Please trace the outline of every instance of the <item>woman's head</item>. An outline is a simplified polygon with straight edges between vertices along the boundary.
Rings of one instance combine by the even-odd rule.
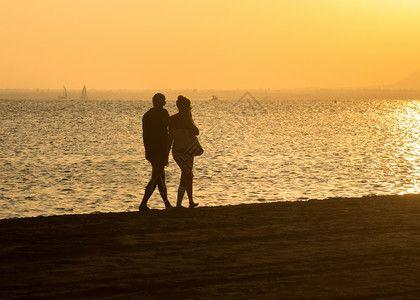
[[[180,112],[189,112],[191,109],[191,101],[187,98],[181,95],[179,95],[176,102],[177,107]]]

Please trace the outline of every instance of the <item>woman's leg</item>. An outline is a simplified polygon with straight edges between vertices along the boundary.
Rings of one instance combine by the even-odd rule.
[[[181,207],[182,206],[182,202],[185,192],[186,188],[185,187],[185,182],[184,177],[182,172],[181,174],[180,182],[179,184],[177,198],[177,207]]]
[[[188,198],[189,200],[189,207],[192,208],[196,207],[198,204],[193,202],[193,174],[192,170],[193,170],[194,157],[190,156],[188,160],[186,160],[188,168],[184,169],[184,180]]]
[[[193,201],[193,174],[190,170],[189,172],[184,172],[184,178],[187,194],[189,201],[189,205],[190,207],[194,207],[198,205]]]

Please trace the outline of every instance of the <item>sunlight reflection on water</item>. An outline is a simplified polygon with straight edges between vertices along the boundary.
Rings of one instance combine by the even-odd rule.
[[[336,196],[361,196],[371,194],[399,194],[420,192],[420,101],[411,100],[355,101],[266,101],[255,103],[218,100],[193,102],[195,119],[201,131],[201,141],[206,152],[195,161],[195,196],[200,205],[218,205],[331,197]],[[0,201],[0,218],[20,216],[135,210],[150,171],[144,158],[139,119],[150,103],[139,101],[1,101],[0,108],[1,137],[0,162],[1,170]],[[170,199],[174,202],[179,176],[177,167],[172,159],[167,174]],[[163,207],[157,194],[150,201],[150,207]],[[167,105],[171,114],[175,112],[174,102]]]
[[[419,102],[413,102],[407,104],[402,110],[398,117],[399,122],[400,132],[404,132],[400,146],[400,156],[404,160],[411,164],[411,173],[406,180],[410,182],[406,189],[398,192],[399,194],[418,193],[420,184],[419,180],[420,178],[420,106]]]

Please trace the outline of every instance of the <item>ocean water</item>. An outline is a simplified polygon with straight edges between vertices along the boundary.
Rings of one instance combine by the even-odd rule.
[[[195,201],[207,206],[276,201],[289,201],[335,197],[355,197],[368,195],[420,193],[420,100],[280,100],[268,97],[261,99],[248,95],[243,98],[230,94],[220,100],[193,100],[193,116],[201,131],[200,140],[206,153],[196,159],[194,170],[195,179],[194,188]],[[77,213],[136,211],[150,174],[150,167],[145,160],[141,136],[141,116],[150,106],[150,100],[21,100],[0,100],[0,218]],[[170,200],[175,203],[180,172],[172,158],[167,171],[167,183]],[[163,208],[162,201],[157,192],[148,202],[151,208]],[[171,114],[176,112],[174,101],[169,98],[167,108]]]

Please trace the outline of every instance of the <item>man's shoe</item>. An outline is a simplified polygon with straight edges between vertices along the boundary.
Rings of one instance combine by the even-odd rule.
[[[145,212],[150,210],[150,208],[146,205],[140,205],[139,208],[140,213],[141,212]]]
[[[165,203],[165,209],[170,209],[174,207],[168,202],[169,203]]]

